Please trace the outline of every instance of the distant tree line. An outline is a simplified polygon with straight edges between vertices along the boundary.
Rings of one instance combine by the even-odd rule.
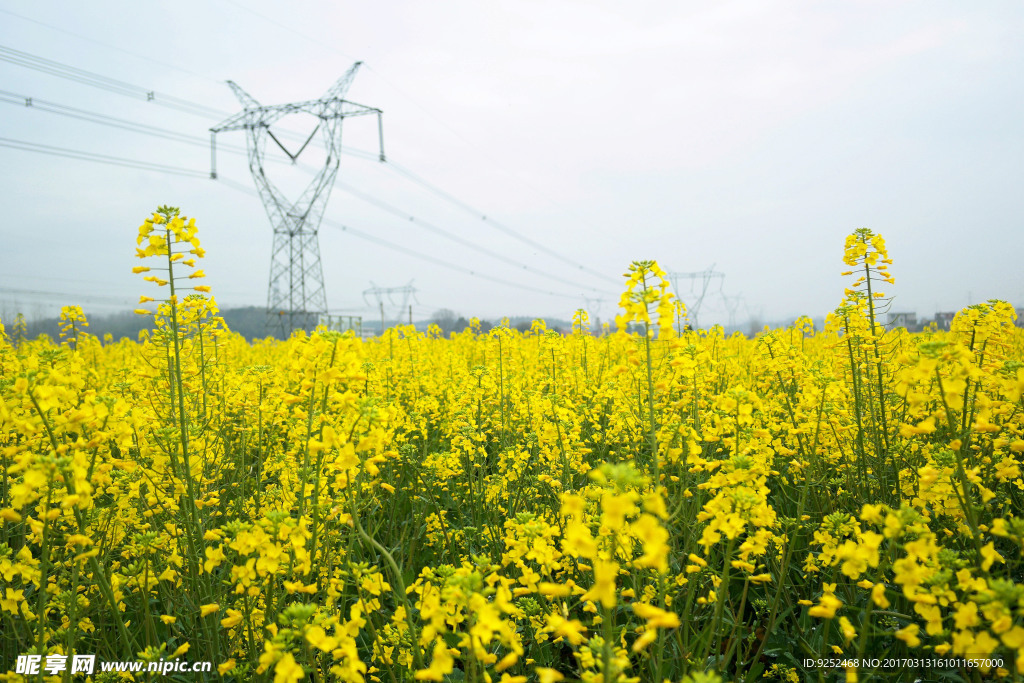
[[[88,315],[89,326],[86,332],[102,339],[109,334],[115,341],[124,338],[137,339],[142,329],[152,329],[152,318],[130,312],[120,312],[111,314],[94,314]],[[221,310],[220,314],[231,331],[241,334],[248,339],[271,337],[265,330],[266,310],[261,307],[245,307]],[[59,321],[57,317],[35,320],[27,324],[27,337],[34,338],[43,333],[55,340],[59,337]],[[10,322],[5,320],[5,326],[9,326]]]
[[[450,309],[443,308],[436,311],[427,322],[438,326],[446,334],[462,332],[470,327],[470,321]],[[522,332],[527,332],[532,328],[535,317],[519,316],[508,318],[509,327]],[[547,329],[562,333],[571,329],[571,323],[560,319],[546,319]],[[479,320],[480,332],[486,332],[491,330],[496,324],[485,320]],[[599,334],[600,330],[598,325],[593,331]]]
[[[123,338],[137,339],[142,329],[152,329],[152,318],[130,312],[118,312],[109,314],[88,314],[89,326],[87,332],[101,339],[109,335],[116,341]],[[249,339],[260,339],[275,335],[266,330],[266,310],[262,307],[251,306],[239,308],[221,309],[220,314],[229,329]],[[436,324],[445,335],[462,332],[470,327],[470,319],[444,307],[436,311],[428,320],[419,322],[415,326],[424,332],[429,324]],[[49,317],[35,320],[27,323],[26,337],[31,338],[44,334],[53,339],[59,339],[59,317]],[[509,326],[522,332],[530,331],[535,317],[518,316],[507,319]],[[547,321],[547,329],[562,332],[571,330],[571,322],[552,319]],[[491,330],[496,323],[485,320],[479,320],[479,331],[484,332]],[[371,334],[379,333],[379,321],[375,326],[372,322],[364,321],[364,329]],[[10,333],[14,318],[2,320]],[[595,328],[594,333],[600,333],[600,328]]]

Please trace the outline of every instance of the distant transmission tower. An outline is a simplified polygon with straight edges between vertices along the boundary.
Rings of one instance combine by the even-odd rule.
[[[320,99],[282,105],[264,106],[232,81],[227,82],[245,109],[211,129],[211,177],[216,178],[216,135],[223,131],[247,130],[249,166],[272,226],[274,235],[267,299],[267,330],[285,338],[296,328],[312,330],[327,311],[326,298],[318,239],[319,226],[340,164],[342,122],[345,117],[377,114],[380,145],[380,161],[384,161],[381,110],[342,99],[362,62],[357,62]],[[264,168],[265,147],[269,136],[294,163],[319,131],[326,150],[326,163],[296,201],[289,201],[267,177]],[[271,130],[271,126],[286,115],[304,112],[320,119],[317,126],[296,152],[290,151]]]
[[[734,329],[736,325],[736,313],[741,303],[745,303],[742,294],[733,295],[731,296],[722,294],[722,299],[728,313],[729,327]]]
[[[694,328],[699,328],[699,316],[701,307],[708,292],[709,286],[712,280],[718,279],[720,293],[725,274],[714,270],[714,264],[708,270],[693,272],[670,272],[666,274],[672,283],[677,297],[685,301],[690,298],[691,302],[687,312],[692,319]],[[679,284],[679,280],[691,280],[691,297],[684,297]],[[695,291],[694,285],[698,285],[699,291]]]
[[[363,291],[364,301],[369,304],[367,297],[372,295],[376,300],[381,314],[381,333],[383,334],[386,325],[384,300],[386,296],[391,307],[397,307],[398,314],[395,320],[400,320],[410,302],[410,298],[419,303],[415,296],[417,291],[410,280],[408,284],[398,287],[379,287],[371,280],[371,287]],[[401,296],[401,303],[395,304],[395,295]]]
[[[592,315],[596,318],[599,314],[603,303],[606,300],[603,298],[584,295],[583,297],[585,302],[588,315]]]

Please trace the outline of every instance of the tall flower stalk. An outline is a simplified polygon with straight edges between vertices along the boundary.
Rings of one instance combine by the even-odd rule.
[[[666,340],[674,337],[673,319],[675,311],[673,304],[674,296],[669,290],[670,284],[664,271],[652,260],[632,261],[627,274],[627,287],[618,303],[624,312],[616,318],[619,331],[626,332],[631,323],[640,324],[645,357],[646,377],[647,431],[650,456],[650,472],[655,486],[660,485],[660,478],[655,397],[654,366],[652,343],[655,333],[655,326],[650,314],[653,307],[657,316],[657,332],[659,340]]]
[[[197,340],[201,331],[201,319],[215,311],[212,301],[208,303],[203,295],[211,291],[209,286],[194,283],[205,277],[205,272],[197,266],[197,260],[206,256],[197,236],[195,219],[181,216],[178,207],[160,206],[138,229],[136,256],[141,259],[154,259],[152,266],[136,266],[133,273],[145,274],[143,279],[167,290],[166,296],[158,298],[141,295],[139,303],[157,302],[155,321],[159,338],[165,345],[168,418],[175,430],[174,443],[167,442],[165,446],[174,478],[185,485],[179,499],[179,509],[184,511],[186,550],[192,594],[196,602],[205,602],[213,589],[201,581],[200,562],[204,548],[205,523],[197,501],[202,499],[198,486],[198,473],[193,471],[193,454],[190,442],[190,434],[196,426],[186,403],[187,388],[183,366],[183,356],[186,344]],[[216,654],[216,639],[211,623],[201,614],[200,621],[212,656]],[[139,308],[135,312],[142,315],[153,314],[150,310]],[[205,398],[206,386],[200,394]],[[182,297],[183,292],[193,293]]]

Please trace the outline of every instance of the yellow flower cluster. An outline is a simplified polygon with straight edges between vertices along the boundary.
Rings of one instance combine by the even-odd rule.
[[[194,280],[206,277],[205,271],[196,268],[196,259],[205,257],[205,250],[200,246],[195,219],[179,216],[179,208],[162,206],[139,227],[137,239],[136,256],[141,259],[153,257],[164,257],[161,266],[137,266],[132,269],[135,274],[156,272],[167,273],[163,277],[151,274],[144,276],[143,280],[155,283],[161,287],[170,285],[170,293],[167,302],[177,303],[176,290],[190,289],[196,292],[209,293],[211,288],[203,284],[184,288],[183,280]],[[174,271],[177,264],[194,270],[186,276],[175,275]],[[140,304],[155,300],[143,294],[140,298]],[[150,314],[148,309],[136,309],[137,314]]]
[[[232,680],[451,681],[506,683],[802,680],[820,673],[792,653],[854,658],[955,656],[972,660],[945,677],[1017,676],[1024,672],[1024,337],[1008,304],[992,302],[962,310],[948,332],[888,332],[877,322],[873,281],[891,281],[883,238],[862,229],[848,239],[843,260],[862,277],[821,331],[805,319],[754,338],[680,327],[665,275],[654,262],[636,262],[628,272],[618,330],[592,330],[585,311],[575,313],[572,333],[563,337],[538,320],[525,334],[501,326],[449,335],[401,326],[372,341],[323,330],[251,343],[226,329],[211,298],[177,293],[202,274],[195,222],[163,206],[139,228],[139,255],[157,265],[135,268],[168,289],[139,340],[101,341],[88,334],[81,309],[64,309],[61,341],[0,335],[0,661],[13,666],[18,654],[96,653],[107,659],[207,659]],[[907,674],[930,681],[935,670]]]

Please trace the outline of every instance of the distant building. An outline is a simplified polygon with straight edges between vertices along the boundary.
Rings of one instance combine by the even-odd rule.
[[[955,312],[937,312],[934,317],[934,321],[939,329],[948,331],[950,329],[951,323],[956,314]]]
[[[916,312],[895,312],[888,314],[888,319],[885,326],[889,329],[893,329],[901,327],[905,328],[909,331],[916,331],[919,329]]]

